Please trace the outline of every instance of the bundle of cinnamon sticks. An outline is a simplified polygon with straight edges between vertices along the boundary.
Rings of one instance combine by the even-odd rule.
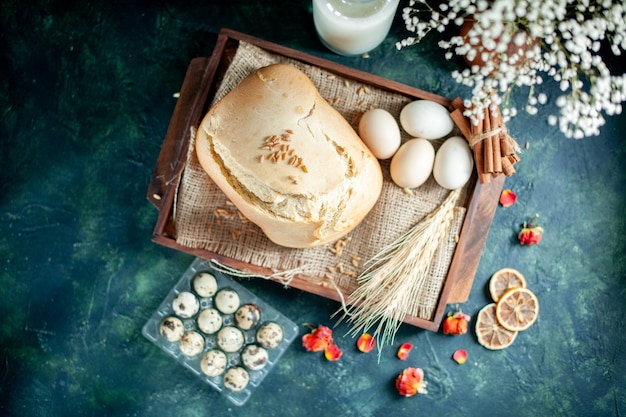
[[[496,113],[486,108],[484,118],[476,124],[470,122],[463,114],[465,108],[461,99],[457,98],[451,102],[451,117],[459,128],[473,151],[479,183],[488,183],[494,178],[501,174],[511,176],[516,172],[514,165],[521,160],[517,153],[517,145],[514,139],[509,136],[498,108]]]

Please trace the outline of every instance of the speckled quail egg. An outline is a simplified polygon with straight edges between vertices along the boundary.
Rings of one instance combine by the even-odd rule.
[[[199,333],[195,331],[188,331],[184,333],[179,342],[179,346],[182,353],[186,356],[192,357],[197,355],[201,353],[204,349],[205,345],[204,337]]]
[[[235,366],[227,370],[224,376],[224,386],[228,389],[235,392],[243,391],[247,386],[249,382],[249,374],[244,368],[239,366]]]
[[[278,324],[274,322],[268,322],[261,325],[257,331],[256,336],[257,343],[263,347],[267,349],[272,349],[277,347],[282,341],[284,336],[282,327]]]
[[[261,318],[261,308],[255,304],[249,303],[243,305],[239,307],[235,314],[234,318],[236,326],[244,330],[248,330],[252,328],[258,324]]]
[[[172,307],[176,315],[182,318],[188,318],[192,317],[199,311],[200,305],[199,301],[195,295],[189,292],[181,292],[176,296],[172,302]]]
[[[217,343],[220,348],[225,352],[229,353],[238,351],[242,348],[245,340],[244,336],[241,330],[235,327],[231,326],[226,326],[220,330],[217,334]]]
[[[218,289],[218,285],[215,276],[207,272],[198,272],[193,279],[192,283],[194,291],[201,297],[209,297],[214,296]]]
[[[197,318],[197,324],[199,329],[206,334],[214,334],[222,327],[223,321],[222,317],[218,310],[209,308],[200,312]]]
[[[185,331],[183,322],[179,318],[170,316],[163,319],[160,324],[159,329],[159,334],[163,337],[170,342],[175,342],[180,340]]]
[[[200,364],[201,369],[204,374],[210,377],[214,377],[223,374],[226,369],[228,361],[227,357],[225,353],[221,351],[216,349],[212,349],[205,353],[202,358]]]
[[[214,299],[214,304],[217,309],[221,312],[225,314],[230,314],[235,312],[239,308],[240,304],[240,298],[237,292],[233,289],[225,288],[217,292]]]
[[[245,347],[241,354],[241,359],[243,364],[246,368],[254,371],[262,369],[265,367],[269,359],[268,353],[266,349],[257,345],[253,344]]]

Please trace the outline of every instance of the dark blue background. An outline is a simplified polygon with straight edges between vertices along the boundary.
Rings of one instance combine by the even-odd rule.
[[[609,118],[599,137],[570,141],[545,122],[551,103],[536,117],[521,114],[507,126],[518,142],[531,145],[523,153],[517,174],[505,183],[520,196],[517,206],[497,210],[469,301],[460,307],[472,316],[489,301],[486,284],[493,271],[506,266],[520,269],[542,304],[539,321],[504,351],[493,352],[480,347],[472,333],[456,338],[403,325],[396,340],[416,345],[407,362],[400,362],[389,348],[378,363],[376,354],[359,354],[342,324],[335,331],[336,341],[345,352],[340,362],[327,363],[320,354],[306,353],[297,340],[245,406],[235,407],[164,354],[141,335],[141,328],[193,258],[153,244],[150,239],[157,213],[144,196],[189,60],[211,54],[219,28],[228,27],[452,98],[467,93],[447,75],[462,62],[445,60],[434,33],[421,45],[398,52],[393,44],[408,35],[398,15],[388,39],[367,58],[341,58],[325,50],[314,33],[309,1],[79,1],[75,2],[4,0],[0,2],[0,364],[0,413],[4,416],[219,416],[223,415],[348,416],[418,415],[451,416],[492,415],[525,416],[617,416],[626,414],[626,332],[626,229],[625,116]],[[338,303],[270,282],[245,280],[243,284],[299,324],[316,323],[331,325]],[[393,378],[406,366],[423,367],[430,391],[427,395],[406,399],[395,394]],[[540,246],[520,247],[515,238],[521,224],[538,212],[545,234]],[[470,359],[461,367],[450,358],[457,348],[467,348]],[[521,107],[524,95],[512,97]],[[556,86],[547,86],[549,94],[557,92]]]

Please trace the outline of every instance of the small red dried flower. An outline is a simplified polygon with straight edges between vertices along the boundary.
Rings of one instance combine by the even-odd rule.
[[[514,192],[509,189],[504,189],[506,190],[503,190],[500,197],[499,202],[503,207],[509,207],[515,204],[517,200],[517,196]]]
[[[521,245],[529,245],[540,244],[544,230],[541,226],[536,226],[532,223],[540,216],[537,213],[529,222],[525,222],[521,231],[518,236],[519,241]]]
[[[425,394],[427,393],[426,386],[427,388],[427,383],[424,379],[424,371],[420,368],[407,368],[400,373],[396,379],[396,388],[399,394],[403,396],[410,397],[418,393]]]
[[[403,343],[399,348],[397,353],[397,357],[401,360],[405,360],[408,358],[409,354],[413,347],[414,346],[410,343]]]
[[[341,357],[343,353],[339,347],[333,343],[332,330],[326,326],[318,326],[309,333],[302,337],[302,343],[304,348],[309,352],[318,352],[323,351],[326,359],[330,361],[336,361]]]
[[[459,311],[455,313],[450,313],[443,323],[443,333],[449,335],[461,335],[466,333],[468,329],[468,323],[470,320],[470,316],[466,314]]]
[[[366,333],[365,333],[359,337],[356,344],[357,344],[357,348],[362,352],[367,353],[372,351],[376,345],[376,341],[370,334]]]
[[[335,344],[331,344],[324,350],[324,354],[325,358],[329,361],[335,361],[339,360],[343,353],[340,348],[336,345]]]
[[[454,360],[459,364],[463,364],[466,362],[468,354],[466,350],[464,349],[459,349],[453,353],[453,360]]]
[[[307,334],[302,337],[302,343],[304,348],[309,352],[318,352],[326,350],[333,342],[332,334],[332,330],[325,326],[319,326]]]

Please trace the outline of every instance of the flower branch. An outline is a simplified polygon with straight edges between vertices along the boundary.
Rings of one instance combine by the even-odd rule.
[[[440,41],[439,46],[446,51],[446,58],[463,57],[469,66],[451,73],[456,82],[471,88],[471,97],[465,100],[466,116],[476,123],[483,118],[485,109],[494,109],[501,106],[505,122],[519,113],[511,103],[510,96],[515,87],[528,87],[528,96],[523,109],[530,114],[538,114],[540,106],[548,103],[548,95],[539,91],[545,80],[551,79],[559,85],[562,94],[555,98],[558,114],[548,115],[548,122],[559,127],[566,137],[579,138],[598,135],[606,116],[620,114],[626,97],[626,74],[612,74],[603,59],[609,51],[618,57],[626,48],[626,6],[619,1],[560,0],[452,0],[433,6],[426,0],[410,0],[402,15],[407,29],[412,35],[397,43],[397,48],[401,49],[418,43],[432,31],[443,32],[452,24],[460,28],[460,34]]]

